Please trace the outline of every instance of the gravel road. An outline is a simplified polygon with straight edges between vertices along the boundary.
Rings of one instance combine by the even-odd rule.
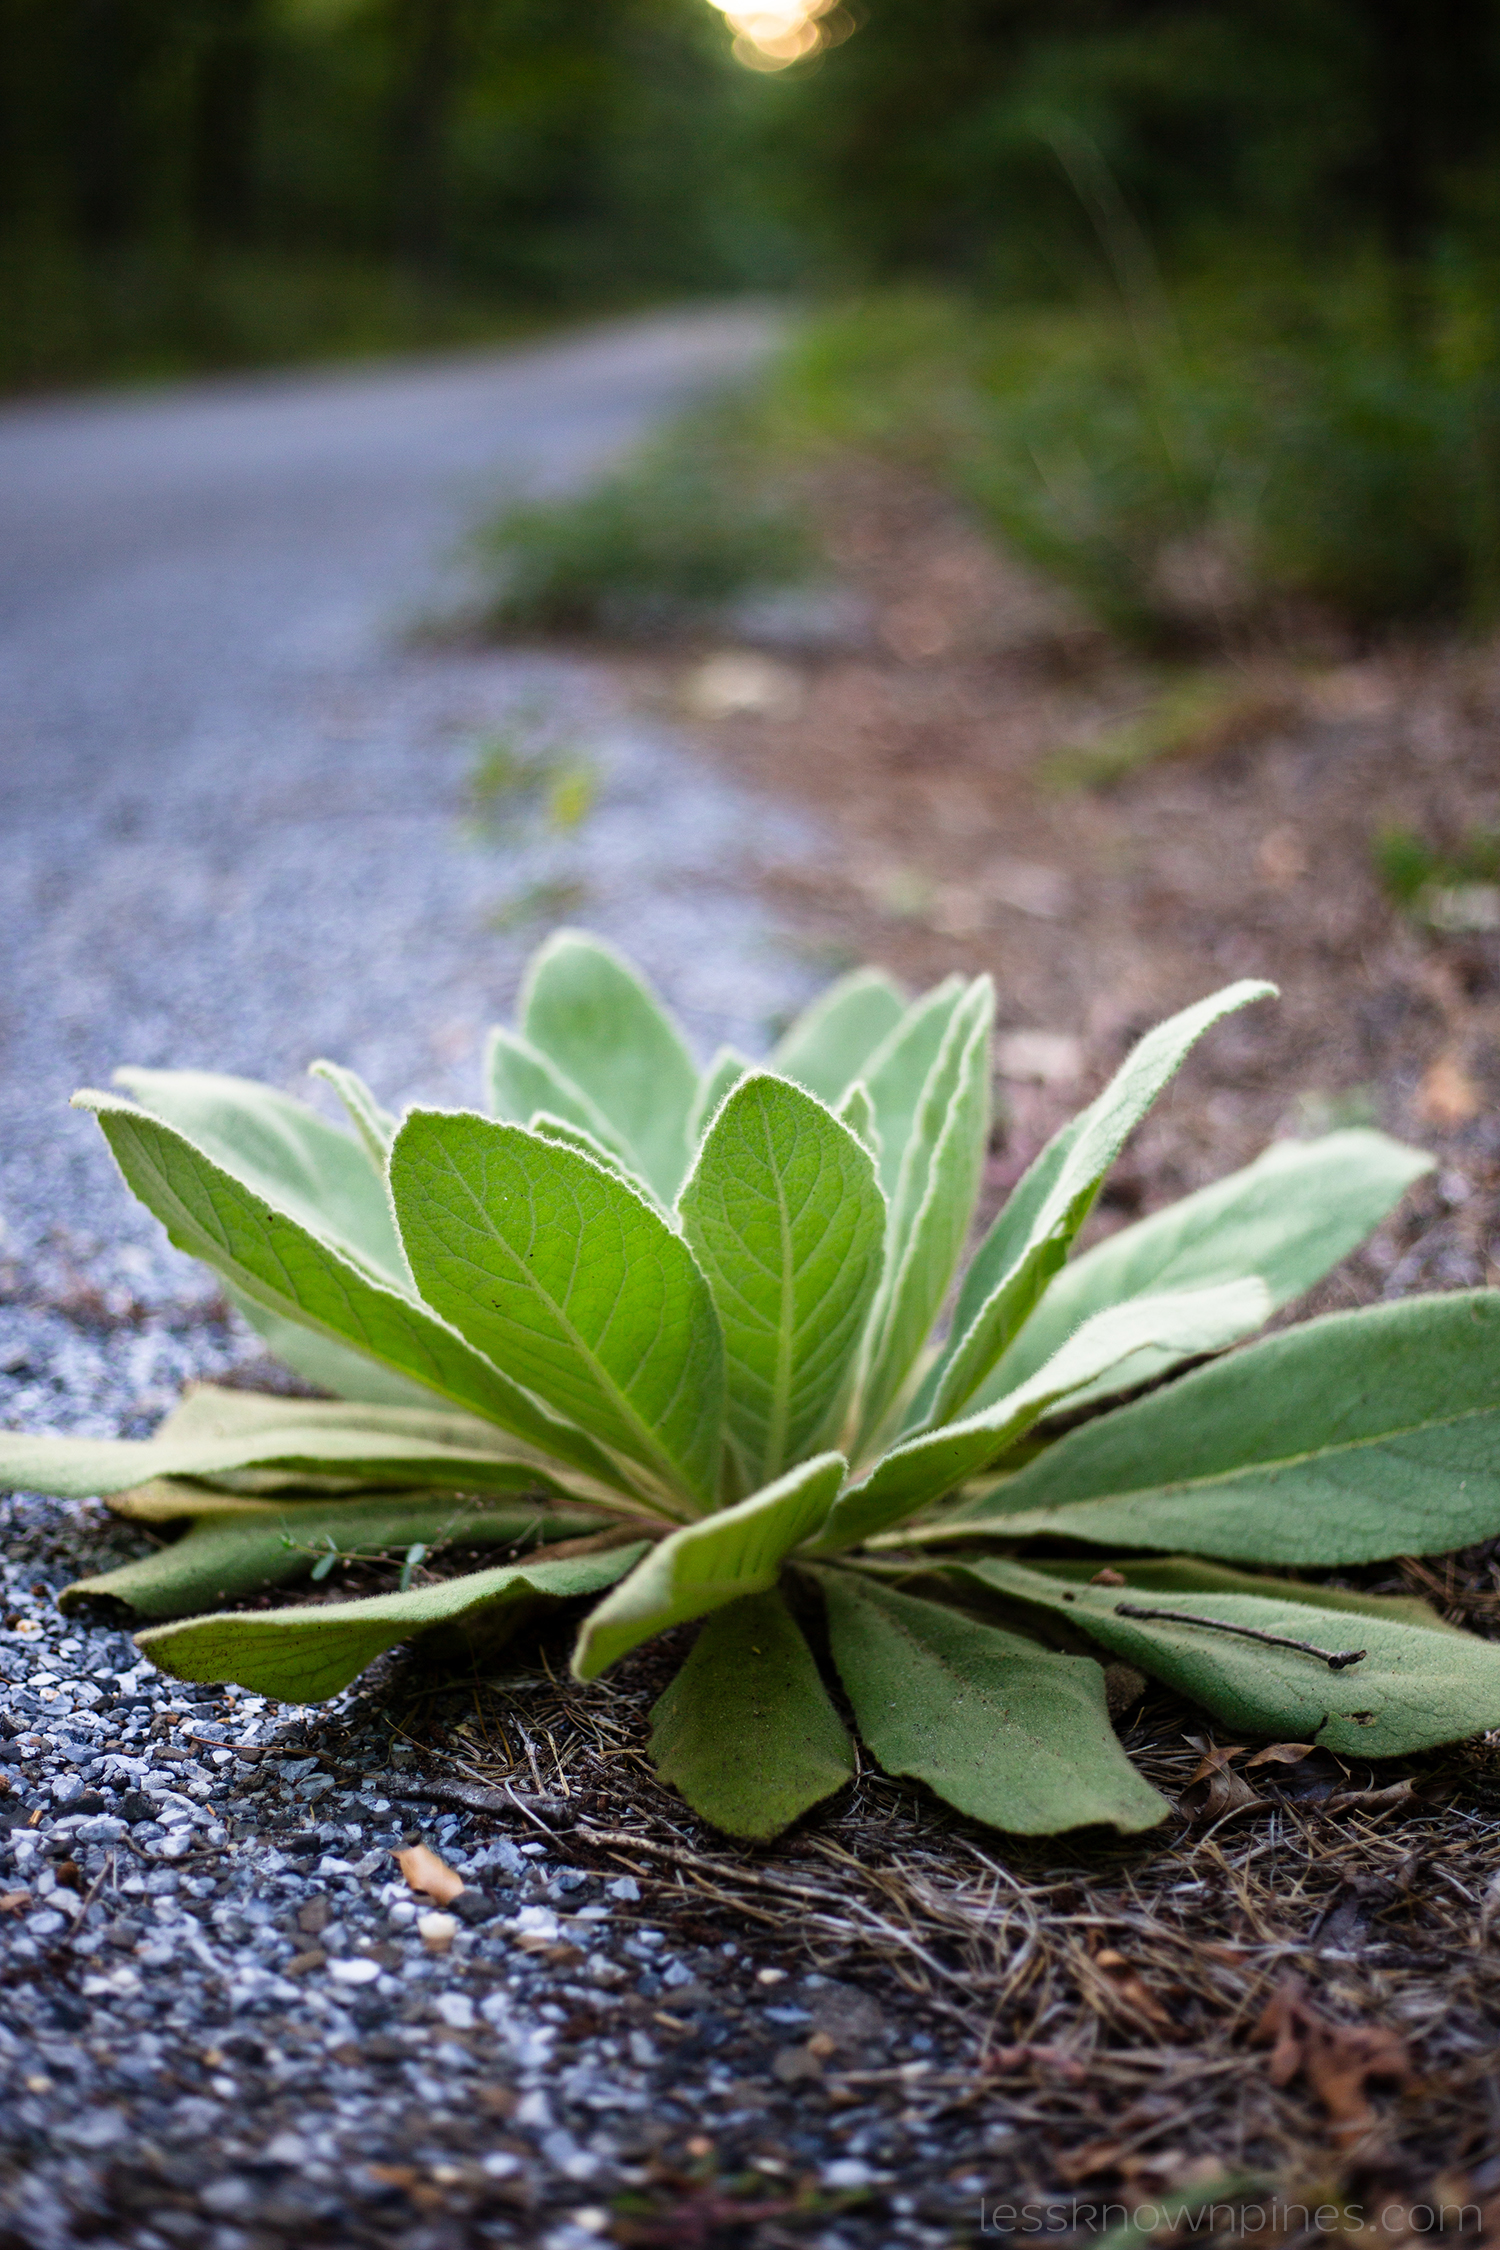
[[[125,1063],[225,1068],[310,1093],[304,1071],[321,1054],[353,1064],[387,1100],[473,1101],[481,1032],[505,1007],[550,904],[620,939],[666,987],[703,1043],[747,1039],[806,982],[744,887],[755,856],[797,849],[797,830],[687,763],[671,742],[612,709],[606,683],[566,660],[440,645],[410,629],[462,592],[462,538],[493,495],[577,479],[693,389],[751,364],[775,330],[764,313],[721,310],[668,316],[515,352],[379,371],[238,381],[125,399],[48,402],[0,412],[0,1251],[12,1261],[0,1323],[0,1418],[33,1426],[115,1427],[121,1411],[160,1412],[186,1368],[160,1323],[134,1334],[127,1401],[118,1392],[119,1351],[95,1352],[87,1324],[47,1325],[49,1304],[118,1319],[202,1303],[206,1285],[123,1194],[92,1121],[66,1108],[69,1093]],[[581,778],[587,815],[565,832],[537,812],[488,833],[465,816],[474,767],[496,740]]]
[[[748,887],[756,857],[795,855],[808,832],[710,778],[612,703],[607,681],[564,659],[448,646],[407,629],[452,595],[454,547],[488,493],[577,478],[696,385],[745,365],[772,332],[763,314],[716,311],[656,319],[511,353],[393,370],[228,383],[133,399],[34,404],[0,413],[0,1046],[0,1420],[28,1428],[145,1432],[187,1375],[223,1372],[248,1352],[203,1281],[129,1201],[68,1093],[124,1061],[226,1067],[294,1087],[319,1053],[355,1064],[387,1101],[473,1099],[480,1031],[504,1007],[549,904],[623,940],[667,989],[702,1042],[746,1040],[808,985]],[[876,2158],[802,2130],[797,2080],[835,2054],[891,2079],[930,2067],[931,2036],[834,1981],[787,1978],[741,1934],[662,1932],[633,1876],[571,1864],[565,1823],[517,1804],[497,1821],[438,1806],[419,1832],[465,1874],[467,1906],[430,1927],[390,1856],[424,1814],[372,1700],[307,1714],[161,1681],[118,1630],[63,1620],[52,1596],[101,1538],[99,1512],[20,1496],[4,1504],[0,1695],[0,2246],[395,2243],[417,2250],[516,2240],[575,2250],[610,2230],[617,2196],[703,2156],[692,2136],[712,2101],[727,2135],[758,2135],[764,2210],[821,2243],[942,2240],[912,2204],[860,2217],[884,2175]],[[496,738],[571,776],[573,818],[521,805],[503,831],[477,817],[472,776]]]

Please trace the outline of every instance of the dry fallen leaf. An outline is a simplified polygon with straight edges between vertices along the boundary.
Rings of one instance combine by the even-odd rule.
[[[1450,1053],[1441,1056],[1430,1066],[1422,1079],[1417,1098],[1417,1112],[1424,1121],[1440,1128],[1453,1129],[1473,1121],[1483,1105],[1483,1097],[1457,1057]]]
[[[434,1900],[440,1906],[446,1906],[466,1888],[461,1877],[427,1846],[415,1845],[395,1854],[403,1876],[411,1889]]]
[[[1260,1806],[1265,1802],[1242,1776],[1231,1770],[1230,1761],[1243,1754],[1243,1746],[1219,1746],[1205,1751],[1198,1766],[1189,1778],[1178,1799],[1178,1811],[1195,1823],[1213,1821]]]
[[[1262,1749],[1246,1761],[1246,1770],[1265,1764],[1298,1765],[1313,1752],[1315,1745],[1289,1742],[1270,1745]]]
[[[1252,2034],[1252,2043],[1272,2045],[1269,2072],[1273,2085],[1286,2086],[1300,2073],[1328,2112],[1334,2141],[1346,2148],[1363,2138],[1378,2122],[1368,2097],[1371,2082],[1403,2088],[1411,2078],[1410,2062],[1404,2042],[1385,2025],[1341,2025],[1324,2020],[1306,2001],[1302,1979],[1289,1975],[1278,1987]]]
[[[0,1894],[0,1912],[9,1913],[19,1913],[31,1905],[31,1894],[29,1890],[19,1889]]]
[[[1175,2039],[1181,2036],[1180,2029],[1170,2014],[1146,1984],[1139,1972],[1126,1956],[1111,1948],[1104,1948],[1093,1955],[1093,1965],[1106,1979],[1117,2009],[1127,2017],[1151,2026],[1166,2038]]]

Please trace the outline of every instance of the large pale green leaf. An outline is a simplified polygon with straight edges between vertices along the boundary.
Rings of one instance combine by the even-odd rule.
[[[325,1059],[309,1065],[309,1074],[322,1079],[331,1086],[341,1100],[370,1161],[383,1181],[389,1147],[400,1120],[380,1104],[366,1083],[353,1070]]]
[[[1100,1545],[1188,1550],[1244,1562],[1329,1565],[1445,1551],[1500,1535],[1500,1291],[1417,1298],[1328,1317],[1284,1331],[1080,1428],[961,1513],[964,1524],[1002,1524],[1009,1536],[1060,1535]]]
[[[889,1220],[885,1273],[868,1332],[866,1360],[861,1372],[861,1448],[875,1437],[909,1377],[947,1293],[962,1252],[982,1172],[989,1122],[990,1065],[989,1037],[994,1005],[993,987],[988,977],[976,980],[954,1010],[926,1084],[905,1151]]]
[[[175,1618],[237,1601],[269,1588],[307,1577],[328,1553],[355,1556],[403,1552],[418,1542],[429,1549],[454,1540],[467,1547],[534,1546],[600,1529],[604,1519],[583,1511],[553,1511],[519,1502],[504,1504],[457,1497],[449,1491],[337,1502],[285,1503],[253,1516],[204,1516],[173,1544],[109,1572],[81,1579],[62,1591],[58,1602],[66,1613],[95,1600],[116,1601],[151,1619]]]
[[[1004,1211],[976,1257],[955,1318],[952,1342],[933,1402],[931,1420],[940,1424],[959,1413],[1016,1337],[1066,1253],[1120,1149],[1203,1034],[1232,1011],[1276,992],[1270,984],[1244,979],[1178,1013],[1144,1036],[1100,1095],[1061,1137],[1061,1159],[1032,1219],[1026,1239],[1000,1271],[1000,1249],[1009,1251],[1015,1230]],[[1036,1184],[1047,1175],[1044,1160]]]
[[[847,1783],[854,1771],[853,1747],[819,1675],[810,1650],[781,1593],[775,1589],[735,1600],[708,1617],[684,1665],[654,1707],[650,1754],[661,1780],[676,1788],[699,1815],[728,1834],[755,1841],[767,1841]]]
[[[833,1653],[864,1741],[887,1772],[916,1776],[964,1813],[1019,1834],[1048,1834],[1085,1825],[1108,1824],[1128,1834],[1156,1825],[1170,1808],[1131,1767],[1110,1727],[1102,1669],[1090,1659],[1060,1654],[934,1602],[906,1595],[853,1571],[819,1568]]]
[[[801,1014],[772,1053],[770,1068],[832,1105],[853,1079],[860,1075],[869,1057],[901,1020],[906,1003],[900,988],[881,971],[865,967],[840,978]]]
[[[361,1142],[334,1128],[309,1107],[254,1081],[209,1072],[122,1068],[113,1077],[146,1111],[170,1125],[222,1167],[315,1232],[350,1249],[389,1278],[403,1279],[404,1269],[383,1180],[368,1159]]]
[[[384,1489],[434,1487],[521,1490],[556,1486],[530,1454],[513,1462],[405,1438],[382,1440],[364,1431],[265,1431],[252,1440],[146,1441],[77,1439],[0,1432],[0,1487],[83,1497],[121,1492],[153,1478],[215,1478],[250,1466],[265,1466],[310,1477],[333,1476]]]
[[[1169,1593],[1087,1585],[1066,1586],[1019,1563],[986,1558],[959,1567],[956,1578],[1058,1613],[1117,1656],[1162,1680],[1236,1729],[1319,1743],[1337,1753],[1383,1758],[1453,1741],[1500,1724],[1500,1646],[1400,1619],[1318,1607],[1306,1599],[1182,1588]],[[1317,1654],[1275,1647],[1214,1628],[1216,1622],[1304,1642],[1330,1656],[1363,1649],[1362,1659],[1335,1670]],[[1200,1624],[1123,1616],[1120,1606],[1169,1609],[1206,1622]]]
[[[525,1124],[539,1112],[555,1116],[588,1133],[630,1169],[639,1161],[600,1107],[585,1095],[552,1060],[519,1035],[501,1026],[489,1033],[485,1063],[485,1080],[491,1112],[507,1122]]]
[[[408,1292],[370,1272],[290,1213],[219,1165],[174,1127],[107,1094],[84,1092],[73,1103],[95,1113],[129,1186],[165,1225],[173,1245],[203,1259],[244,1295],[281,1317],[307,1324],[505,1429],[536,1449],[619,1489],[629,1489],[605,1455],[583,1432],[557,1420]]]
[[[380,1654],[404,1641],[437,1642],[461,1656],[465,1646],[486,1653],[541,1605],[593,1595],[627,1572],[643,1550],[640,1543],[589,1554],[528,1560],[389,1595],[270,1611],[226,1612],[148,1629],[136,1636],[137,1645],[168,1675],[192,1680],[232,1682],[286,1702],[314,1702],[335,1694]]]
[[[879,1129],[876,1123],[873,1102],[862,1080],[855,1080],[841,1098],[836,1113],[839,1118],[869,1151],[878,1174],[881,1154]]]
[[[1318,1608],[1386,1618],[1440,1632],[1459,1633],[1461,1628],[1449,1624],[1426,1602],[1416,1597],[1368,1594],[1355,1590],[1237,1570],[1190,1556],[1115,1556],[1104,1566],[1096,1554],[1083,1558],[1027,1559],[1026,1567],[1070,1585],[1091,1583],[1105,1566],[1115,1571],[1121,1583],[1136,1591],[1167,1594],[1183,1591],[1205,1593],[1232,1592],[1307,1604]]]
[[[915,1001],[857,1070],[870,1096],[881,1147],[881,1182],[889,1200],[894,1200],[900,1180],[902,1162],[928,1082],[957,1007],[966,990],[964,980],[955,973]]]
[[[548,1404],[657,1477],[668,1492],[698,1508],[714,1505],[720,1467],[724,1394],[723,1342],[707,1283],[687,1247],[655,1207],[625,1181],[581,1153],[517,1127],[468,1114],[413,1110],[392,1147],[391,1184],[407,1256],[424,1298],[477,1348],[499,1361]]]
[[[543,1111],[538,1111],[528,1120],[527,1128],[532,1134],[577,1149],[607,1170],[626,1180],[642,1195],[656,1205],[657,1199],[648,1184],[614,1148],[605,1144],[584,1128]]]
[[[882,1266],[886,1209],[869,1153],[823,1104],[786,1079],[758,1072],[741,1080],[720,1109],[679,1200],[685,1236],[708,1280],[725,1338],[728,1429],[752,1488],[769,1482],[836,1432],[836,1423]]]
[[[635,970],[599,939],[580,931],[558,931],[542,946],[529,968],[522,998],[522,1031],[608,1119],[655,1190],[669,1206],[674,1200],[688,1161],[687,1122],[697,1091],[698,1071],[674,1022]]]
[[[1151,1344],[1196,1353],[1220,1350],[1263,1322],[1269,1305],[1265,1284],[1254,1277],[1209,1288],[1141,1297],[1096,1314],[1027,1382],[994,1406],[905,1442],[888,1454],[863,1481],[845,1491],[832,1510],[818,1551],[834,1551],[876,1534],[991,1466],[1051,1407],[1093,1384],[1104,1370]]]
[[[1378,1225],[1433,1160],[1374,1131],[1347,1129],[1311,1142],[1277,1141],[1251,1165],[1111,1236],[1061,1271],[1016,1339],[975,1394],[975,1404],[989,1403],[1031,1376],[1080,1322],[1106,1306],[1149,1291],[1205,1286],[1257,1273],[1269,1287],[1273,1311],[1303,1294]],[[1111,1370],[1106,1388],[1115,1392],[1157,1380],[1178,1360],[1170,1348],[1150,1347]]]
[[[783,1558],[822,1524],[847,1467],[842,1456],[832,1453],[815,1457],[742,1502],[677,1531],[661,1541],[585,1622],[572,1666],[579,1679],[594,1679],[632,1648],[675,1625],[707,1614],[742,1596],[763,1592],[775,1584]]]
[[[695,1151],[724,1098],[751,1066],[747,1059],[731,1046],[726,1045],[719,1048],[700,1077],[686,1127],[689,1150]]]
[[[240,1314],[264,1342],[270,1355],[302,1378],[342,1401],[399,1406],[432,1405],[430,1391],[327,1334],[262,1306],[225,1281],[225,1294]]]
[[[1068,1242],[1061,1231],[1033,1246],[1033,1230],[1089,1114],[1084,1110],[1063,1124],[1040,1151],[1014,1189],[968,1263],[959,1288],[946,1343],[933,1360],[908,1409],[903,1427],[920,1432],[932,1423],[934,1407],[952,1357],[997,1287],[1015,1272],[1018,1286],[1006,1303],[1013,1327],[1025,1322],[1067,1257]],[[990,1403],[989,1385],[969,1403]]]

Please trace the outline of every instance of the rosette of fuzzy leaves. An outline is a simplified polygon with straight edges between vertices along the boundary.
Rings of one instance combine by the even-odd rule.
[[[1103,1663],[1121,1657],[1239,1727],[1389,1755],[1500,1724],[1500,1652],[1421,1608],[1275,1575],[1463,1545],[1500,1533],[1500,1295],[1483,1291],[1410,1299],[1249,1338],[1380,1225],[1428,1160],[1370,1130],[1275,1144],[1247,1168],[1082,1250],[1078,1236],[1117,1154],[1200,1037],[1272,988],[1236,983],[1158,1026],[1038,1156],[969,1251],[990,1136],[992,988],[953,977],[913,1002],[873,970],[843,978],[758,1066],[725,1049],[701,1070],[656,994],[605,944],[563,931],[532,962],[516,1027],[491,1035],[481,1110],[390,1113],[348,1069],[316,1065],[348,1111],[348,1131],[272,1089],[204,1073],[124,1070],[119,1093],[84,1093],[128,1182],[181,1248],[205,1260],[275,1353],[328,1396],[288,1400],[196,1389],[149,1442],[4,1438],[0,1475],[188,1528],[157,1555],[74,1587],[65,1600],[112,1600],[147,1620],[139,1644],[167,1671],[302,1700],[337,1692],[383,1649],[413,1641],[474,1656],[553,1604],[581,1605],[574,1669],[586,1681],[671,1627],[698,1628],[653,1717],[657,1769],[705,1818],[740,1837],[768,1838],[848,1783],[856,1729],[873,1759],[1005,1830],[1147,1829],[1167,1808],[1121,1750],[1106,1709]],[[448,1544],[495,1549],[494,1564],[367,1599],[245,1610],[234,1603],[361,1554],[428,1558]]]

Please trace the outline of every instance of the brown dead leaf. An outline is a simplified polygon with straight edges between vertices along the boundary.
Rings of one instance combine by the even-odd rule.
[[[0,1893],[0,1913],[18,1913],[25,1910],[31,1903],[31,1895],[28,1890],[20,1889]]]
[[[1422,1793],[1409,1777],[1382,1788],[1346,1791],[1330,1795],[1318,1809],[1327,1817],[1355,1810],[1368,1811],[1382,1811],[1410,1803],[1420,1803]]]
[[[1231,1770],[1231,1760],[1244,1754],[1244,1746],[1218,1746],[1206,1750],[1177,1800],[1179,1812],[1196,1824],[1210,1822],[1260,1806],[1265,1802],[1242,1776]]]
[[[1472,1121],[1483,1107],[1483,1097],[1457,1056],[1450,1052],[1439,1057],[1428,1069],[1421,1082],[1416,1105],[1419,1116],[1426,1122],[1442,1129],[1455,1129]]]
[[[1267,1746],[1246,1760],[1246,1771],[1265,1764],[1273,1764],[1290,1766],[1299,1764],[1314,1751],[1315,1745],[1289,1742]]]
[[[465,1888],[462,1878],[426,1845],[415,1845],[395,1854],[404,1879],[413,1891],[431,1898],[440,1906],[448,1906]]]
[[[1379,2122],[1368,2096],[1372,2082],[1401,2088],[1410,2082],[1411,2066],[1405,2043],[1384,2025],[1346,2025],[1329,2022],[1310,2007],[1301,1978],[1289,1976],[1282,1980],[1252,2033],[1252,2043],[1273,2047],[1268,2071],[1273,2085],[1286,2086],[1300,2074],[1326,2110],[1336,2144],[1347,2148],[1362,2139]]]
[[[1175,2039],[1181,2036],[1179,2028],[1170,2014],[1147,1985],[1135,1965],[1123,1954],[1113,1948],[1103,1948],[1093,1955],[1093,1965],[1107,1980],[1119,2010],[1127,2016],[1152,2027],[1165,2038]]]

